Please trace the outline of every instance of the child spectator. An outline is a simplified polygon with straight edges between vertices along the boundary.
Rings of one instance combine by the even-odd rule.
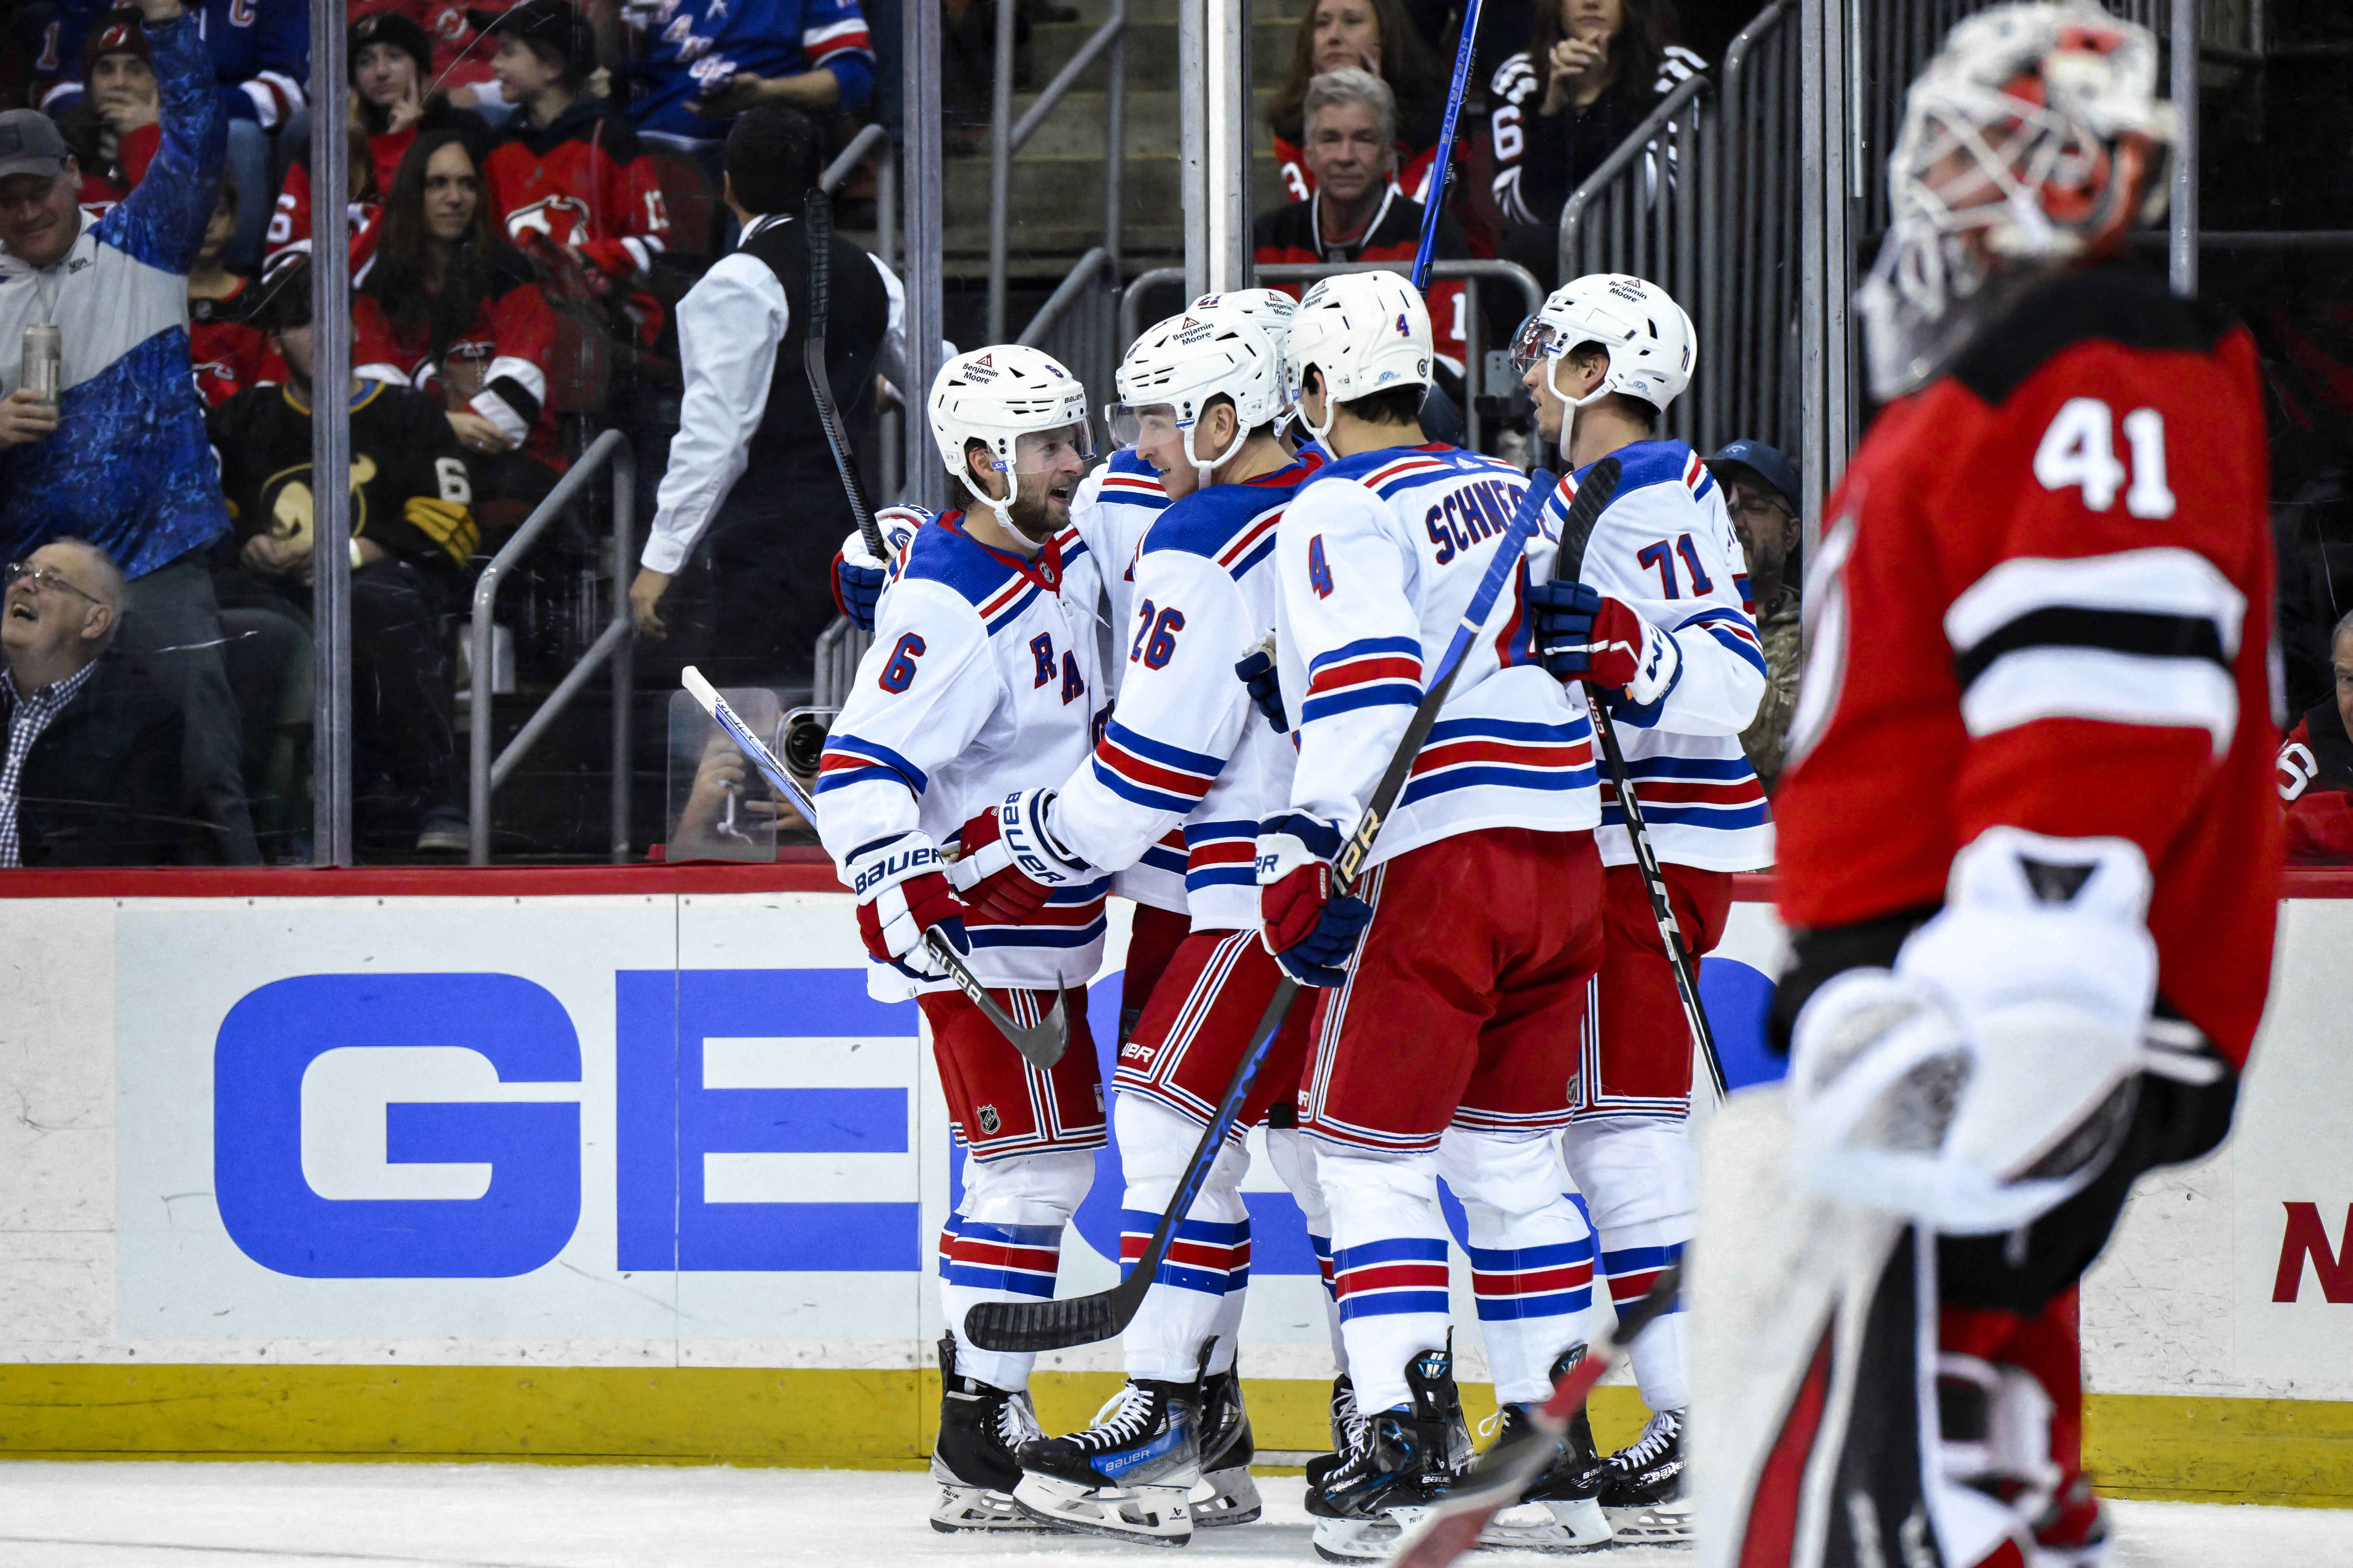
[[[658,5],[629,9],[630,26],[643,28],[643,58],[633,68],[638,83],[628,112],[641,132],[698,156],[715,180],[722,176],[721,147],[734,117],[761,102],[783,103],[818,118],[863,109],[872,91],[874,68],[867,25],[857,0],[661,0]]]
[[[354,377],[350,385],[351,593],[356,827],[365,846],[427,853],[461,853],[468,845],[465,813],[459,809],[452,715],[454,656],[449,617],[464,587],[479,541],[468,462],[438,401],[419,392]],[[270,604],[300,619],[311,604],[315,493],[311,460],[313,353],[310,260],[299,258],[273,277],[261,312],[289,373],[283,385],[248,389],[211,415],[210,429],[235,532],[216,555],[215,577],[225,604]]]
[[[400,166],[383,213],[375,258],[355,302],[354,364],[360,376],[436,393],[444,401],[448,423],[473,466],[485,525],[501,530],[517,524],[554,483],[563,465],[547,401],[546,363],[555,333],[554,316],[528,260],[501,238],[492,224],[477,165],[464,134],[445,129],[420,135]]]
[[[144,174],[160,143],[160,97],[140,13],[134,6],[111,10],[83,41],[80,98],[61,114],[58,122],[82,171],[79,204],[94,217],[121,202]]]
[[[491,220],[510,240],[555,272],[564,260],[590,272],[602,287],[626,286],[649,270],[670,231],[658,175],[641,155],[634,129],[602,99],[583,95],[596,58],[590,26],[568,0],[525,0],[501,15],[472,13],[474,24],[497,40],[493,67],[507,99],[520,106],[484,160],[483,174]]]
[[[1396,182],[1415,202],[1424,201],[1442,122],[1447,77],[1398,0],[1315,0],[1295,31],[1288,73],[1267,111],[1281,177],[1290,200],[1306,201],[1317,185],[1304,154],[1306,99],[1314,78],[1345,69],[1361,69],[1387,82],[1394,102]]]
[[[216,408],[248,387],[283,379],[283,366],[278,363],[266,333],[248,318],[258,291],[250,277],[227,266],[225,258],[236,228],[240,196],[233,180],[222,179],[212,217],[188,275],[190,356],[195,385],[209,408]]]
[[[467,0],[357,0],[347,8],[353,22],[379,14],[394,14],[417,25],[432,41],[427,81],[447,96],[454,106],[483,111],[487,116],[502,113],[506,105],[492,69],[494,44],[483,38],[471,16],[493,16],[508,7],[504,0],[487,5],[469,5]]]
[[[1706,61],[1669,40],[1666,0],[1538,0],[1536,26],[1528,48],[1505,59],[1489,86],[1494,196],[1507,228],[1499,253],[1527,267],[1548,289],[1557,283],[1557,223],[1571,194],[1680,82],[1706,69]]]
[[[2329,639],[2334,692],[2302,715],[2283,744],[2278,758],[2278,787],[2285,810],[2289,853],[2295,856],[2337,861],[2353,860],[2353,613],[2338,620]]]

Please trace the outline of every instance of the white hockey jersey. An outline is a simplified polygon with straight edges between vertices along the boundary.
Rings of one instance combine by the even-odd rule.
[[[1744,556],[1718,486],[1693,449],[1677,440],[1633,443],[1616,451],[1621,472],[1615,493],[1593,527],[1577,573],[1583,582],[1614,599],[1674,640],[1683,661],[1671,690],[1650,705],[1620,704],[1612,712],[1621,749],[1659,860],[1705,869],[1739,872],[1771,865],[1775,853],[1765,793],[1738,741],[1766,688],[1766,665],[1754,620]],[[1599,775],[1603,820],[1598,841],[1605,864],[1630,864],[1635,860],[1606,767]],[[1556,543],[1573,488],[1565,481],[1546,503],[1541,527]]]
[[[1261,819],[1285,808],[1294,760],[1291,741],[1267,726],[1233,667],[1276,629],[1274,549],[1282,509],[1311,470],[1294,461],[1257,480],[1201,490],[1167,506],[1148,534],[1132,568],[1134,602],[1115,709],[1090,762],[1065,786],[1056,805],[1055,828],[1067,845],[1095,865],[1119,866],[1151,850],[1179,822],[1187,863],[1183,883],[1193,928],[1254,929],[1260,919],[1252,857]]]
[[[1437,443],[1359,454],[1323,467],[1298,491],[1279,525],[1280,681],[1300,746],[1291,803],[1346,834],[1354,828],[1526,489],[1526,476],[1502,461]],[[1528,583],[1550,575],[1556,545],[1539,531],[1485,620],[1372,856],[1377,863],[1444,838],[1492,826],[1589,832],[1599,821],[1590,717],[1561,683],[1535,662],[1525,597]]]
[[[1113,646],[1105,673],[1113,699],[1117,700],[1126,670],[1118,641],[1126,635],[1134,591],[1134,563],[1148,531],[1170,503],[1156,471],[1132,449],[1120,449],[1082,480],[1071,503],[1072,522],[1099,564]],[[1113,891],[1137,903],[1180,914],[1187,911],[1186,849],[1180,833],[1173,827],[1114,875]]]
[[[1103,684],[1098,665],[1099,564],[1075,528],[1066,528],[1034,562],[991,548],[967,534],[961,511],[950,511],[918,530],[903,554],[900,574],[878,606],[876,633],[826,743],[816,791],[821,841],[839,866],[867,845],[916,830],[942,847],[955,843],[965,821],[1014,790],[1058,786],[1090,755]],[[973,973],[991,986],[1034,989],[1085,984],[1100,965],[1109,881],[1106,877],[1054,894],[1039,917],[1018,927],[967,918]],[[880,1000],[901,1001],[923,989],[893,968],[870,964],[869,991]]]

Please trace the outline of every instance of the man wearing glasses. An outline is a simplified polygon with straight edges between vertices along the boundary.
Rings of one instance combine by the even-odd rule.
[[[193,841],[207,830],[193,814],[182,787],[180,714],[132,659],[110,652],[126,585],[121,570],[104,550],[79,539],[60,538],[6,567],[5,599],[0,599],[0,644],[7,671],[0,684],[0,715],[5,715],[5,752],[0,763],[0,867],[145,864],[186,861]]]
[[[1726,503],[1748,567],[1748,592],[1767,663],[1767,682],[1754,721],[1741,735],[1742,749],[1769,791],[1782,768],[1788,732],[1796,704],[1799,665],[1801,562],[1797,560],[1800,535],[1799,496],[1801,490],[1797,469],[1781,451],[1758,440],[1742,440],[1727,444],[1708,460],[1708,467],[1725,491]]]

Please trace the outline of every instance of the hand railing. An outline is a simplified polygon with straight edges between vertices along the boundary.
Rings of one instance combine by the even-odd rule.
[[[1013,157],[1097,59],[1107,59],[1104,180],[1104,249],[1115,270],[1120,254],[1124,150],[1124,88],[1125,0],[1112,0],[1110,16],[1046,86],[1017,123],[1012,115],[1015,12],[1011,0],[1002,0],[997,10],[991,143],[987,341],[1003,342],[1007,327],[1008,260]]]

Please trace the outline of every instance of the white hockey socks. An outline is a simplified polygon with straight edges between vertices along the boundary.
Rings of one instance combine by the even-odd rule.
[[[1440,1171],[1464,1208],[1478,1313],[1498,1403],[1540,1402],[1551,1393],[1550,1368],[1562,1352],[1588,1340],[1594,1255],[1592,1233],[1564,1192],[1567,1178],[1550,1132],[1512,1134],[1456,1128],[1447,1129],[1439,1150]]]
[[[1324,1291],[1326,1324],[1333,1352],[1335,1374],[1347,1374],[1349,1364],[1343,1335],[1334,1277],[1331,1216],[1328,1201],[1316,1176],[1316,1143],[1295,1128],[1268,1128],[1264,1135],[1270,1163],[1301,1208],[1311,1245],[1317,1261]]]
[[[1250,1160],[1245,1147],[1231,1142],[1221,1152],[1187,1214],[1180,1219],[1153,1285],[1122,1338],[1130,1379],[1190,1383],[1199,1372],[1201,1344],[1216,1333],[1221,1342],[1210,1363],[1211,1371],[1231,1366],[1231,1328],[1219,1329],[1230,1296],[1232,1319],[1238,1321],[1250,1251],[1248,1213],[1239,1189]],[[1139,1256],[1175,1194],[1177,1181],[1201,1135],[1201,1126],[1142,1094],[1119,1095],[1114,1108],[1115,1132],[1126,1179],[1122,1222],[1122,1266]]]
[[[1317,1148],[1316,1172],[1332,1207],[1335,1279],[1348,1361],[1358,1408],[1368,1414],[1410,1404],[1404,1367],[1418,1353],[1447,1344],[1449,1305],[1448,1238],[1437,1200],[1437,1153],[1375,1154],[1327,1143]]]
[[[1606,1278],[1613,1304],[1626,1305],[1644,1295],[1662,1270],[1680,1257],[1694,1226],[1696,1169],[1685,1122],[1680,1119],[1612,1118],[1577,1122],[1564,1132],[1561,1144],[1569,1174],[1587,1201],[1599,1238],[1599,1273]],[[1628,1359],[1645,1405],[1654,1412],[1686,1408],[1691,1399],[1685,1319],[1680,1302],[1634,1341]]]
[[[943,1236],[942,1303],[944,1319],[956,1338],[956,1372],[1000,1389],[1025,1389],[1035,1354],[986,1351],[972,1345],[963,1328],[965,1313],[979,1301],[1050,1298],[1054,1293],[1063,1230],[1093,1180],[1094,1151],[1087,1150],[1021,1155],[985,1161],[965,1155],[964,1200]]]

